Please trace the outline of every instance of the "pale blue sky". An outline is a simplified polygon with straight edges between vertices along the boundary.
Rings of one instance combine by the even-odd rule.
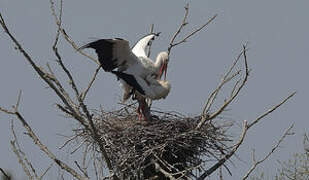
[[[250,154],[252,148],[256,149],[257,158],[270,150],[272,146],[290,124],[295,123],[295,136],[287,138],[277,153],[264,163],[262,170],[273,175],[278,165],[275,160],[280,159],[286,160],[292,152],[302,152],[302,134],[308,131],[309,124],[307,109],[309,85],[307,81],[309,64],[308,60],[309,0],[258,0],[192,1],[190,5],[189,24],[184,32],[188,32],[204,22],[214,14],[218,14],[217,19],[198,35],[189,40],[189,42],[175,48],[170,59],[168,78],[172,84],[172,91],[166,100],[154,103],[155,107],[170,110],[174,110],[190,115],[199,113],[206,97],[216,87],[220,77],[240,51],[242,43],[249,42],[248,61],[251,71],[248,83],[237,100],[232,105],[230,110],[224,113],[225,117],[239,124],[244,120],[250,121],[294,91],[298,92],[294,98],[249,131],[238,155],[244,162],[233,159],[235,166],[229,163],[234,176],[225,179],[239,179],[251,164]],[[156,31],[162,32],[153,45],[153,55],[167,48],[169,40],[183,18],[185,1],[114,1],[96,0],[92,1],[66,0],[64,6],[63,23],[66,30],[79,45],[93,37],[100,38],[120,37],[127,39],[132,43],[149,31],[150,24],[154,22]],[[69,134],[74,124],[72,120],[64,119],[53,104],[60,102],[38,77],[14,46],[5,33],[0,31],[0,51],[1,55],[0,74],[0,106],[9,107],[15,103],[19,89],[24,91],[20,110],[44,143],[64,160],[73,160],[67,155],[59,155],[64,152],[57,149],[64,140],[56,134]],[[50,12],[48,0],[43,1],[27,0],[29,1],[0,0],[0,10],[12,32],[39,65],[44,66],[48,62],[56,68],[55,58],[51,48],[56,30],[56,26]],[[116,108],[121,96],[121,91],[113,75],[100,71],[96,83],[90,92],[87,101],[89,108],[98,108],[100,104],[107,109]],[[85,87],[96,65],[74,51],[65,41],[61,40],[60,51],[63,55],[65,63],[73,71],[79,87]],[[0,112],[0,167],[8,169],[21,175],[22,171],[9,147],[11,137],[9,121],[12,118]],[[49,163],[46,158],[32,143],[30,139],[22,134],[23,130],[17,120],[15,125],[25,150],[36,167],[47,167]],[[238,137],[240,129],[236,124],[232,134]]]

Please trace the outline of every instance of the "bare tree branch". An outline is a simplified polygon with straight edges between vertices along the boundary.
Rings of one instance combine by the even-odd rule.
[[[88,122],[91,126],[88,126],[78,110],[72,107],[72,104],[68,102],[68,101],[63,94],[52,82],[48,77],[52,76],[41,70],[34,62],[30,56],[22,47],[12,34],[9,31],[7,27],[1,14],[0,13],[1,26],[10,37],[15,44],[18,48],[19,51],[23,54],[26,59],[40,76],[55,92],[61,99],[65,105],[66,107],[76,120],[77,120],[87,129],[91,130],[93,137],[98,144],[108,167],[111,173],[109,174],[113,174],[112,170],[112,166],[105,149],[102,141],[98,135],[92,119],[92,115],[89,112],[86,106],[81,98],[81,96],[78,96],[78,100],[81,107],[83,111],[86,115]],[[57,18],[57,22],[58,28],[61,27],[60,21]],[[18,112],[12,113],[14,114],[21,118],[19,113]],[[76,88],[75,92],[78,93],[77,88]]]
[[[200,27],[195,30],[186,36],[181,40],[177,42],[174,43],[173,46],[176,46],[187,41],[187,39],[188,39],[195,34],[201,30],[210,23],[217,17],[217,14],[214,15],[214,16],[210,18],[207,22]]]
[[[82,180],[87,179],[79,174],[73,169],[70,167],[65,163],[58,159],[45,145],[41,143],[41,142],[39,139],[32,130],[31,128],[19,112],[15,112],[16,117],[18,118],[24,127],[27,131],[29,133],[27,133],[32,139],[37,146],[51,159],[58,165],[63,169],[69,173],[76,178]]]
[[[270,109],[261,115],[248,125],[248,129],[249,128],[256,124],[257,123],[266,116],[271,113],[283,104],[288,100],[293,97],[296,93],[297,92],[294,92],[291,94],[278,104],[274,106]]]
[[[170,54],[172,48],[187,41],[188,39],[200,31],[204,28],[210,23],[217,17],[217,13],[204,24],[200,27],[190,33],[181,40],[177,42],[175,42],[176,38],[181,32],[184,27],[188,24],[187,19],[189,11],[189,3],[187,3],[185,7],[185,14],[183,19],[182,22],[177,30],[172,37],[169,44],[168,50],[168,54]]]
[[[1,13],[0,14],[0,22],[2,27],[8,36],[9,36],[16,46],[18,50],[22,53],[25,58],[30,64],[37,73],[54,91],[57,95],[68,108],[73,115],[79,122],[85,126],[87,126],[84,121],[84,120],[80,114],[79,113],[79,112],[72,108],[72,107],[66,98],[62,93],[53,83],[50,79],[50,75],[48,73],[44,72],[42,68],[38,67],[27,52],[25,51],[21,45],[16,39],[10,32],[6,25]]]
[[[187,23],[187,18],[189,10],[189,4],[188,2],[184,8],[185,8],[185,14],[181,24],[177,30],[172,37],[170,41],[170,43],[168,49],[168,54],[170,54],[171,50],[174,45],[174,42],[176,38],[180,33],[184,26],[185,26],[189,23]]]
[[[62,62],[60,55],[58,53],[56,46],[57,45],[58,33],[57,33],[56,40],[53,47],[55,53],[58,58],[59,62],[61,66],[68,76],[70,80],[72,87],[76,94],[76,96],[83,111],[85,113],[88,120],[93,137],[98,144],[102,153],[103,156],[110,171],[110,174],[113,174],[113,169],[102,141],[98,135],[92,119],[92,115],[91,115],[83,101],[88,91],[92,85],[96,77],[98,70],[99,72],[99,66],[97,69],[93,77],[88,86],[88,87],[82,95],[79,95],[79,94],[78,90],[70,73],[65,67]],[[67,37],[67,35],[61,27],[61,22],[62,6],[63,5],[61,5],[59,18],[57,16],[55,12],[53,0],[50,0],[52,13],[55,17],[56,23],[58,26],[58,30],[57,32],[63,32],[63,33],[68,41]],[[70,41],[73,47],[74,47],[74,42]],[[62,0],[61,1],[61,3],[62,4]]]
[[[60,167],[69,173],[77,179],[81,180],[85,180],[88,178],[83,177],[79,174],[73,169],[65,163],[58,159],[40,140],[33,131],[32,129],[20,113],[19,114],[18,107],[20,102],[21,96],[21,90],[18,96],[17,102],[15,106],[13,106],[13,111],[10,111],[3,108],[0,108],[0,110],[9,114],[14,115],[16,116],[19,121],[20,121],[27,132],[27,135],[33,140],[34,144],[38,146],[40,149],[42,151]],[[19,148],[19,145],[17,141],[17,138],[13,128],[13,123],[11,126],[14,139],[15,140],[11,141],[11,145],[13,150],[17,156],[21,165],[22,165],[25,172],[30,179],[34,179],[33,178],[28,169],[22,160],[22,158],[19,153],[20,151],[23,155],[26,162],[31,169],[37,179],[39,179],[39,178],[35,172],[35,171],[31,164],[26,158],[24,154],[20,149],[19,151],[15,145],[16,143]]]
[[[235,77],[240,74],[241,70],[239,70],[235,73],[231,75],[230,75],[235,68],[236,64],[238,63],[244,52],[244,48],[239,54],[229,69],[223,77],[220,83],[216,89],[211,93],[205,104],[203,108],[202,115],[208,115],[211,108],[219,92],[225,84],[232,80]],[[234,87],[232,91],[230,96],[232,97],[238,84],[238,82],[236,82]]]
[[[74,49],[80,53],[81,54],[87,57],[97,64],[98,65],[100,65],[99,61],[95,58],[87,54],[82,51],[78,50],[79,48],[79,47],[66,32],[61,26],[60,31],[61,33],[65,39],[73,48]],[[56,24],[59,26],[61,24],[59,19],[56,13],[54,5],[54,1],[52,0],[50,0],[50,6],[51,4],[50,8],[53,16],[54,16]],[[61,4],[62,2],[64,0],[61,0]]]
[[[209,107],[208,103],[212,104],[214,99],[216,96],[218,92],[224,84],[237,75],[232,75],[230,79],[228,76],[241,56],[238,56],[238,57],[235,62],[232,66],[230,70],[228,72],[224,77],[221,83],[218,87],[211,95],[208,99],[205,106],[204,107],[201,117],[202,117],[200,122],[197,126],[196,129],[198,129],[207,121],[211,120],[215,118],[224,111],[227,106],[236,98],[242,88],[243,88],[247,81],[249,74],[248,66],[247,62],[246,51],[247,49],[245,45],[243,45],[243,49],[242,53],[244,57],[245,71],[245,76],[240,85],[236,88],[234,87],[232,91],[235,93],[231,95],[230,98],[225,101],[218,110],[211,114],[208,114],[206,113],[209,109],[211,105]],[[236,85],[238,84],[237,82]]]
[[[63,86],[59,80],[57,78],[55,74],[49,64],[48,62],[46,65],[50,73],[50,76],[48,76],[48,79],[55,83],[55,84],[58,88],[58,89],[62,94],[67,101],[72,107],[76,107],[75,103],[73,101],[70,96],[67,92],[63,87]]]
[[[32,173],[36,179],[40,179],[39,178],[33,166],[26,156],[26,155],[22,150],[20,146],[15,132],[14,129],[13,121],[11,121],[11,129],[14,139],[15,140],[11,141],[12,148],[15,153],[17,156],[16,152],[17,153],[19,154],[18,159],[21,158],[22,158],[25,163],[30,169]],[[15,109],[17,110],[18,105],[20,101],[21,94],[21,90],[18,97],[18,101],[17,101]],[[16,148],[17,152],[14,151],[14,149],[15,147]],[[13,146],[14,143],[14,147],[13,148]],[[29,176],[27,173],[26,174]],[[13,141],[13,144],[12,143]]]
[[[72,88],[75,93],[77,100],[80,95],[79,96],[79,92],[72,75],[71,74],[64,64],[62,58],[59,53],[58,50],[57,46],[62,25],[62,21],[63,5],[63,0],[61,0],[60,3],[59,16],[57,26],[58,26],[56,35],[54,44],[53,44],[52,48],[56,57],[57,57],[57,61],[69,79],[69,84],[70,84]]]
[[[94,74],[87,87],[81,94],[80,96],[81,96],[80,98],[83,102],[84,100],[85,99],[87,94],[89,90],[92,86],[100,69],[101,69],[101,66],[98,66],[96,69]]]
[[[17,157],[19,164],[21,164],[22,167],[24,171],[28,178],[32,180],[34,179],[30,172],[28,168],[22,159],[22,158],[20,154],[18,149],[17,148],[15,144],[15,141],[10,141],[11,145],[11,147],[13,151]]]
[[[271,156],[274,152],[276,150],[286,137],[286,136],[290,135],[290,132],[294,125],[293,123],[289,128],[286,129],[283,135],[279,140],[277,143],[265,157],[258,161],[255,160],[255,156],[253,152],[252,158],[253,160],[253,164],[246,174],[244,176],[242,179],[244,180],[248,178],[251,173],[255,170],[258,165],[262,163]]]

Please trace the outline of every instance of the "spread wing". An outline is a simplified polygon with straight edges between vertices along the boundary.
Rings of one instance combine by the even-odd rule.
[[[159,36],[160,32],[159,33],[155,33],[149,34],[140,39],[137,43],[133,46],[132,51],[137,57],[146,57],[147,59],[147,46],[148,46],[150,42],[151,43],[153,39],[154,41],[155,36]]]
[[[123,70],[124,70],[129,66],[134,64],[137,63],[138,59],[132,52],[129,46],[129,42],[123,39],[117,38],[113,39],[101,39],[87,44],[79,48],[79,50],[87,48],[94,48],[98,56],[98,59],[101,65],[104,70],[109,72],[117,68]]]

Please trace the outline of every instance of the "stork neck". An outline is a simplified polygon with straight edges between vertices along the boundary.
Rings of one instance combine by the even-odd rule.
[[[157,69],[161,69],[159,68],[161,67],[163,63],[163,59],[159,54],[156,59],[155,66]]]

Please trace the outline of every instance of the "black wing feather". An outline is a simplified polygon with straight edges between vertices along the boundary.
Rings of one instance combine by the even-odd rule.
[[[90,48],[96,49],[95,50],[98,56],[98,59],[101,65],[104,70],[109,72],[116,68],[117,68],[117,59],[114,58],[113,54],[114,44],[111,40],[107,39],[102,39],[95,41],[85,45],[79,49]]]
[[[110,71],[114,74],[119,78],[123,80],[133,88],[143,95],[145,95],[145,91],[143,89],[137,81],[133,75],[124,73],[123,72],[115,71]]]

